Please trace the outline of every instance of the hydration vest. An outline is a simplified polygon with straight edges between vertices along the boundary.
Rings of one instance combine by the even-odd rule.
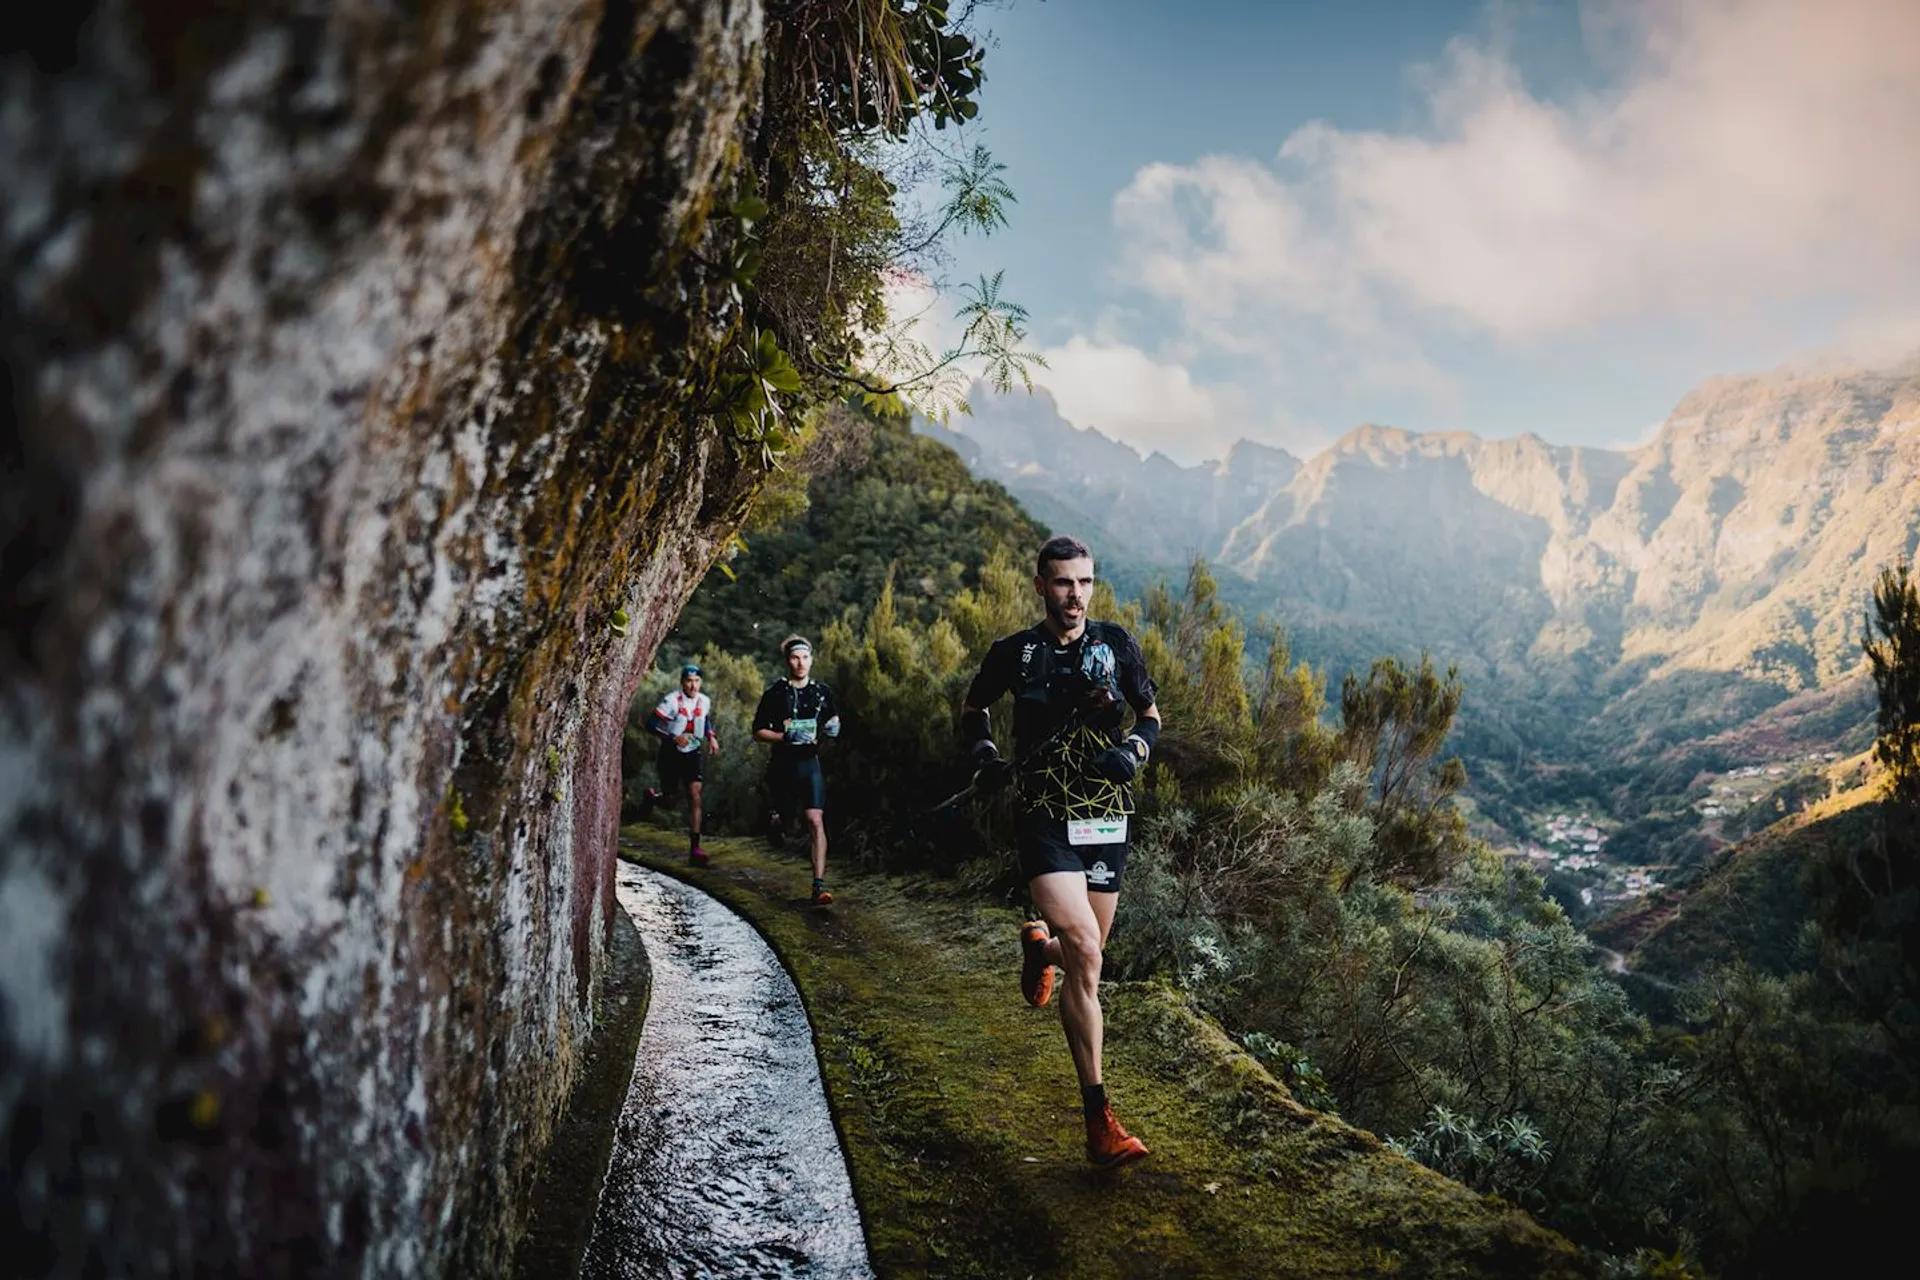
[[[1074,701],[1068,711],[1077,709],[1079,700],[1102,688],[1111,695],[1111,709],[1091,720],[1100,727],[1110,727],[1100,722],[1111,719],[1116,729],[1121,718],[1116,655],[1107,623],[1088,620],[1080,642],[1080,662],[1076,672],[1055,671],[1058,660],[1051,637],[1023,642],[1013,696],[1038,711],[1053,711],[1062,695]]]
[[[1102,818],[1128,814],[1133,810],[1130,789],[1092,773],[1091,758],[1112,744],[1122,723],[1125,707],[1119,688],[1114,630],[1106,623],[1088,621],[1080,641],[1078,665],[1065,671],[1052,637],[1036,627],[1038,638],[1022,639],[1013,686],[1016,737],[1023,755],[1016,783],[1019,806],[1057,819]],[[1086,710],[1097,691],[1109,695],[1106,708],[1087,714]]]
[[[655,712],[656,720],[662,737],[667,740],[666,745],[685,753],[699,752],[703,738],[711,729],[711,699],[705,692],[699,693],[690,698],[678,689],[673,689],[662,698]],[[679,746],[671,740],[678,734],[690,735],[691,741],[687,746]]]

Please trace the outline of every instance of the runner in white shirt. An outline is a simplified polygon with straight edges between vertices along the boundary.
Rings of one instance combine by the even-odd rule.
[[[679,688],[664,695],[652,715],[648,728],[662,739],[657,758],[661,790],[648,789],[643,798],[643,816],[656,803],[671,805],[680,789],[685,791],[689,800],[689,862],[704,867],[710,858],[701,845],[703,770],[703,747],[717,755],[720,749],[710,697],[701,691],[702,673],[698,665],[688,662],[682,669]]]

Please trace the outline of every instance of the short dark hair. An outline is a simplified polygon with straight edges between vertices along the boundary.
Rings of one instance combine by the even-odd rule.
[[[1092,552],[1083,542],[1069,535],[1056,535],[1041,546],[1036,559],[1036,574],[1045,577],[1048,562],[1071,560],[1079,558],[1092,559]]]

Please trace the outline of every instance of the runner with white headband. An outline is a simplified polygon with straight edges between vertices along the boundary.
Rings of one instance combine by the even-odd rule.
[[[825,788],[819,757],[820,742],[840,734],[840,718],[831,690],[823,683],[811,679],[812,647],[806,638],[794,634],[782,642],[780,650],[788,675],[772,684],[761,697],[753,719],[753,738],[772,745],[767,778],[770,806],[769,839],[777,848],[782,842],[785,820],[797,812],[807,829],[813,873],[811,899],[816,906],[826,906],[834,900],[825,883],[827,840],[824,824]]]

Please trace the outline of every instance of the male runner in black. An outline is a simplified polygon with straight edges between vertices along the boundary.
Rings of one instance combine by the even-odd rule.
[[[675,795],[684,790],[689,800],[689,862],[699,866],[708,865],[709,857],[701,845],[703,809],[703,745],[716,756],[720,750],[710,697],[701,691],[702,673],[697,663],[684,664],[679,688],[664,695],[649,721],[649,730],[661,738],[656,763],[662,790],[649,789],[643,794],[642,817],[657,803],[671,804]]]
[[[776,846],[780,843],[785,815],[799,811],[808,830],[813,874],[811,895],[814,905],[827,906],[834,900],[824,881],[827,845],[824,823],[824,782],[819,759],[819,741],[838,736],[841,721],[830,689],[823,683],[811,680],[812,650],[809,641],[797,634],[782,641],[781,652],[789,674],[766,689],[756,709],[752,726],[754,739],[772,744],[767,780],[771,808],[769,837]]]
[[[1029,1003],[1039,1007],[1050,1000],[1055,962],[1066,970],[1060,1014],[1081,1086],[1089,1161],[1107,1167],[1146,1156],[1149,1149],[1119,1124],[1105,1095],[1102,1072],[1103,1022],[1098,992],[1103,946],[1112,925],[1128,844],[1132,781],[1150,752],[1160,729],[1154,686],[1136,641],[1119,626],[1085,617],[1094,582],[1092,554],[1084,544],[1070,537],[1054,537],[1038,553],[1035,586],[1047,613],[1041,624],[994,642],[967,693],[960,723],[979,789],[988,791],[1017,783],[1016,838],[1021,871],[1043,919],[1022,926],[1022,991]],[[992,738],[987,708],[1005,692],[1014,695],[1013,725],[1018,765],[1001,757]],[[1122,738],[1123,701],[1136,713],[1132,729]]]

